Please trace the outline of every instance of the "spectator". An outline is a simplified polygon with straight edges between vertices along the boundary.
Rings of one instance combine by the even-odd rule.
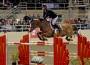
[[[4,26],[6,24],[6,20],[1,18],[0,20]]]
[[[84,16],[82,19],[82,23],[85,24],[87,19],[88,19],[88,16]]]
[[[30,23],[28,22],[32,19],[28,16],[27,15],[27,14],[26,14],[23,19],[26,23]]]
[[[41,0],[37,0],[37,3],[41,3],[43,1]]]
[[[8,20],[7,19],[6,24],[4,27],[9,31],[11,31],[12,27],[10,24],[10,20]]]
[[[31,15],[30,14],[27,16],[31,18]]]
[[[81,24],[81,18],[79,16],[77,20],[79,24],[80,22]]]
[[[48,3],[52,2],[50,0],[46,0],[47,4]]]
[[[32,0],[32,3],[35,3],[35,0]]]
[[[21,24],[20,20],[17,25],[19,26],[16,26],[16,30],[18,31],[22,31],[21,30],[22,27],[20,26]]]
[[[57,0],[57,4],[58,3],[62,2],[62,0]]]
[[[18,25],[21,25],[21,21],[18,21]]]
[[[32,18],[30,14],[27,16],[30,18],[29,23],[31,22]]]
[[[40,19],[40,14],[37,14],[37,18]]]
[[[17,25],[18,23],[16,19],[13,19],[12,22],[13,25]]]
[[[42,3],[45,3],[47,1],[43,0],[42,1]]]
[[[34,13],[32,17],[34,19],[36,19],[37,18]]]
[[[21,18],[20,20],[21,26],[23,21]]]
[[[76,25],[78,22],[77,18],[74,19]]]
[[[3,29],[2,28],[2,22],[0,20],[0,29]],[[1,33],[1,30],[0,31]]]

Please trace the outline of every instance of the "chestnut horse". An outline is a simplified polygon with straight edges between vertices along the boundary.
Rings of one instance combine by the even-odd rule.
[[[49,24],[51,23],[46,20],[41,20],[43,21],[39,20],[32,20],[30,24],[31,25],[30,29],[31,27],[30,32],[32,32],[35,28],[39,27],[41,32],[38,32],[37,34],[40,40],[45,41],[47,41],[46,37],[53,37],[54,35],[64,37],[62,36],[66,36],[66,40],[68,41],[73,40],[71,38],[74,33],[75,35],[75,32],[73,28],[73,25],[65,23],[62,23],[61,25],[61,29],[62,29],[60,33],[57,29],[55,34],[55,30],[51,28],[53,27]]]

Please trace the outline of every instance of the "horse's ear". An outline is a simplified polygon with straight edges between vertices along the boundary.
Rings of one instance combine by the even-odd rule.
[[[31,18],[31,23],[33,20],[33,18]]]

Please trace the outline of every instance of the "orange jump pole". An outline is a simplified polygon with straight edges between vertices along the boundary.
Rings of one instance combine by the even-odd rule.
[[[58,52],[57,50],[58,54],[58,65],[62,65],[61,60],[62,62],[62,39],[60,38],[58,38]]]
[[[79,57],[80,57],[81,47],[81,43],[82,39],[81,35],[78,35],[78,52],[77,52]]]
[[[2,36],[0,36],[0,65],[7,65],[7,59],[6,52],[7,54],[6,45],[6,36],[4,35]]]
[[[57,49],[58,39],[55,35],[54,39],[54,43],[53,47],[54,51],[54,65],[58,65],[58,54]]]
[[[20,57],[20,61],[17,63],[20,64],[29,65],[30,59],[28,58],[30,58],[29,54],[31,54],[29,52],[30,48],[29,47],[31,46],[27,45],[24,45],[20,44],[18,47]],[[20,40],[20,43],[25,43],[29,43],[29,35],[24,35],[22,40]]]

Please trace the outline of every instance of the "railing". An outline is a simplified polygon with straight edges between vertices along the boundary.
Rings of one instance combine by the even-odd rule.
[[[20,6],[22,10],[28,10],[26,9],[31,10],[41,9],[42,4],[52,5],[50,7],[53,9],[68,9],[69,3],[31,3],[23,2],[18,3],[21,4],[18,6]],[[84,2],[84,3],[79,1],[75,3],[77,4],[75,5],[83,5],[81,4],[86,5],[88,4],[89,6],[90,3],[86,2]],[[4,8],[10,9],[12,7],[12,3],[10,6],[6,7],[2,6],[2,3],[0,3],[1,7],[0,5],[0,9],[6,9]],[[75,4],[73,0],[72,5]]]
[[[12,14],[8,11],[12,9],[12,4],[11,3],[7,6],[3,6],[3,3],[0,2],[0,9],[3,10],[3,9],[7,11],[5,12],[2,11],[3,14],[0,14],[0,18],[6,18],[7,15],[11,15]]]
[[[19,31],[17,32],[21,31],[19,32],[24,31],[28,31],[28,30],[30,27],[30,25],[6,25],[8,26],[2,25],[4,26],[0,26],[1,30],[0,28],[0,32],[7,31],[11,32],[12,31]]]
[[[30,27],[30,25],[10,25],[6,26],[0,26],[0,32],[6,31],[10,32],[14,31],[12,32],[16,31],[19,32],[28,31]],[[72,24],[75,25],[79,28],[77,29],[86,30],[90,30],[90,24]]]
[[[72,24],[75,25],[79,28],[77,29],[86,30],[90,29],[90,24]]]
[[[19,3],[21,8],[25,10],[30,9],[28,10],[32,9],[36,10],[34,9],[41,9],[41,5],[44,4],[51,5],[48,7],[51,7],[53,9],[68,9],[69,3],[61,3],[63,2],[57,3],[31,3],[25,2],[21,2]],[[76,1],[75,3],[75,0],[74,1],[72,0],[71,4],[69,5],[73,4],[71,5],[75,4],[73,5],[77,4],[75,5],[80,5],[84,4],[85,5],[89,5],[90,4],[89,0],[87,0],[87,3],[85,0],[83,1]],[[8,7],[9,10],[12,5],[11,3],[10,5],[6,7],[2,6],[2,3],[0,3],[0,9],[4,9]]]
[[[41,9],[41,6],[44,4],[46,4],[48,8],[55,9],[68,9],[68,7],[66,7],[70,4],[66,3],[27,3],[27,7],[28,5],[27,9]],[[51,6],[50,7],[50,5],[51,5]]]
[[[21,10],[19,4],[20,6],[20,2],[16,7],[17,8],[12,7],[12,4],[11,4],[6,8],[8,9],[4,9],[7,11],[2,14],[0,14],[0,18],[3,18],[8,19],[9,17],[13,17],[14,14],[20,13]]]
[[[27,6],[28,8],[27,3],[28,2],[20,2],[18,6],[23,10],[23,9],[27,10]]]
[[[23,11],[24,10],[30,9],[28,10],[33,9],[41,9],[42,4],[47,4],[48,6],[51,5],[50,7],[53,9],[68,9],[68,7],[66,7],[70,4],[68,3],[31,3],[23,2],[18,3],[21,5],[19,5]],[[1,9],[5,9],[7,7],[2,6],[2,3],[0,3],[1,6],[0,7]],[[11,6],[6,6],[9,7]]]
[[[80,0],[82,1],[78,0],[72,0],[72,3],[78,5],[89,5],[90,3],[90,1],[88,0]]]

